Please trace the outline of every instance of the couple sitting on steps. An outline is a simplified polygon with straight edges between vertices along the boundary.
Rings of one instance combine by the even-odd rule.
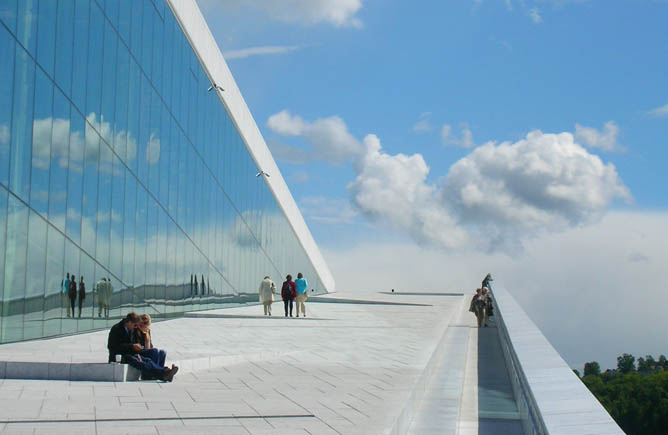
[[[151,340],[150,327],[151,321],[148,313],[140,316],[132,311],[122,320],[111,328],[108,339],[109,362],[120,362],[129,365],[141,371],[142,380],[155,379],[171,382],[178,369],[173,363],[171,368],[164,366],[166,355],[165,351],[154,348]],[[120,361],[116,359],[120,355]]]

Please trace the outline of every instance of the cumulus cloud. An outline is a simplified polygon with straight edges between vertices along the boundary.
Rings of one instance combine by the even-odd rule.
[[[389,155],[382,150],[379,139],[374,135],[367,135],[364,140],[367,152],[358,164],[358,175],[348,188],[357,207],[367,216],[381,219],[390,223],[393,227],[408,231],[418,242],[436,244],[449,248],[461,247],[466,242],[466,233],[456,225],[453,217],[435,201],[435,187],[425,183],[429,168],[420,154],[408,156],[403,154]]]
[[[311,25],[323,23],[330,24],[339,27],[362,27],[362,22],[356,15],[362,6],[362,0],[285,0],[281,1],[269,0],[246,0],[243,5],[254,7],[264,11],[271,17],[284,22]]]
[[[557,231],[565,228],[596,221],[615,198],[630,199],[630,193],[619,177],[613,163],[604,164],[599,157],[589,153],[574,141],[571,133],[545,134],[538,130],[528,133],[526,138],[515,143],[505,142],[498,145],[491,143],[481,146],[457,162],[450,168],[441,191],[442,202],[453,208],[462,222],[473,224],[494,244],[506,245],[524,237],[544,231]]]
[[[300,48],[299,46],[260,46],[256,47],[250,47],[242,49],[225,51],[223,55],[226,60],[245,58],[253,56],[270,55],[274,55],[288,53],[296,50]]]
[[[647,112],[649,115],[659,117],[664,117],[668,116],[668,104],[661,106],[653,109]]]
[[[303,136],[307,141],[310,149],[302,152],[311,154],[310,159],[323,160],[335,164],[339,164],[354,158],[363,152],[363,148],[360,142],[350,134],[346,125],[340,117],[334,116],[318,119],[312,122],[307,122],[298,116],[290,114],[286,109],[269,117],[267,125],[273,131],[282,136]]]
[[[343,121],[337,117],[328,118],[336,128],[320,128],[321,119],[312,123],[284,111],[271,117],[269,121],[270,129],[285,135],[303,136],[321,160],[340,162],[346,159],[351,161],[356,177],[347,187],[354,205],[359,212],[370,219],[377,220],[410,235],[419,243],[454,249],[473,244],[479,249],[515,252],[521,248],[524,241],[544,233],[562,231],[569,227],[589,224],[600,219],[612,202],[618,199],[631,200],[631,194],[620,178],[613,164],[604,162],[577,143],[572,133],[546,134],[537,130],[529,133],[526,138],[516,142],[488,143],[477,148],[451,166],[448,172],[436,184],[428,181],[430,169],[421,154],[390,154],[384,151],[379,138],[371,133],[363,139],[363,150],[358,149],[359,142],[350,135]],[[463,132],[459,143],[473,143],[473,138]],[[339,132],[335,136],[346,140],[330,140],[332,130]],[[443,131],[446,138],[450,137],[450,127],[446,125]],[[465,125],[462,130],[471,132]]]
[[[461,129],[459,137],[454,136],[452,132],[452,127],[448,124],[444,124],[441,130],[441,137],[443,145],[450,146],[455,146],[465,148],[472,148],[476,145],[474,141],[472,132],[466,123],[461,124]]]
[[[588,147],[597,148],[607,151],[620,151],[624,148],[618,144],[619,126],[613,121],[609,121],[605,123],[602,132],[592,127],[587,127],[577,124],[575,126],[575,139]]]

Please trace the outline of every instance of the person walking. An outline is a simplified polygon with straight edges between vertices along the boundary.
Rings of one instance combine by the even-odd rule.
[[[285,317],[288,317],[288,306],[289,308],[289,313],[290,317],[293,317],[292,310],[293,312],[293,303],[296,293],[296,288],[295,284],[292,280],[292,276],[288,274],[286,277],[286,281],[283,282],[282,286],[281,295],[284,303]]]
[[[65,279],[61,280],[61,289],[62,299],[64,302],[65,306],[67,309],[67,317],[70,317],[70,314],[68,301],[68,297],[70,281],[70,275],[71,274],[67,273],[67,277]]]
[[[306,317],[305,302],[307,298],[307,291],[308,283],[305,277],[304,278],[302,273],[298,273],[298,277],[295,282],[296,290],[296,317],[299,317],[300,309],[300,306],[303,317]]]
[[[68,310],[68,317],[70,317],[69,309],[71,308],[71,317],[74,318],[75,316],[75,307],[77,296],[77,290],[76,275],[71,273],[71,278],[69,283],[68,292],[69,303]]]
[[[474,313],[476,315],[478,326],[479,328],[483,326],[486,315],[486,307],[487,303],[485,298],[482,293],[482,288],[476,289],[476,293],[473,297],[470,304],[469,311]]]
[[[492,316],[493,316],[493,307],[491,293],[490,293],[488,288],[483,286],[482,290],[482,294],[484,298],[486,303],[485,305],[484,326],[487,327],[488,325],[488,318]]]
[[[274,300],[274,295],[276,291],[276,287],[274,282],[270,278],[270,276],[265,276],[260,284],[259,289],[259,301],[263,304],[264,310],[264,315],[267,316],[267,315],[271,316],[271,306]]]
[[[78,293],[78,303],[79,313],[78,317],[81,318],[82,308],[83,305],[85,301],[86,295],[86,290],[83,276],[81,276],[80,279]]]

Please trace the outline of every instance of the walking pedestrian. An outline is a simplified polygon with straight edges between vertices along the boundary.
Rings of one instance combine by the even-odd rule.
[[[81,276],[80,279],[78,293],[78,303],[79,313],[78,317],[80,318],[81,317],[82,309],[86,296],[86,290],[83,276]]]
[[[295,284],[292,280],[292,276],[288,274],[286,277],[286,281],[283,282],[281,293],[282,298],[284,303],[285,317],[288,317],[288,306],[289,308],[289,313],[290,317],[293,317],[292,310],[293,312],[293,303],[296,293],[296,288]]]
[[[68,317],[70,317],[69,309],[71,308],[71,317],[74,318],[75,316],[75,305],[77,297],[77,290],[76,275],[71,273],[71,278],[69,283],[68,292],[69,303],[68,310]]]
[[[307,298],[307,291],[308,283],[305,277],[304,278],[302,273],[298,273],[298,277],[295,282],[296,290],[296,317],[299,317],[300,311],[300,307],[304,318],[305,316],[306,318],[305,302]]]
[[[271,280],[270,276],[265,276],[261,282],[259,288],[259,301],[263,304],[264,310],[264,315],[267,316],[267,315],[271,316],[271,306],[274,300],[274,295],[276,292],[276,288],[275,283]]]

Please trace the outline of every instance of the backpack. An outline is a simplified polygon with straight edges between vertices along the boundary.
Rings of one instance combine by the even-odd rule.
[[[282,298],[287,299],[294,297],[292,289],[288,281],[284,281],[282,288],[281,293]]]

